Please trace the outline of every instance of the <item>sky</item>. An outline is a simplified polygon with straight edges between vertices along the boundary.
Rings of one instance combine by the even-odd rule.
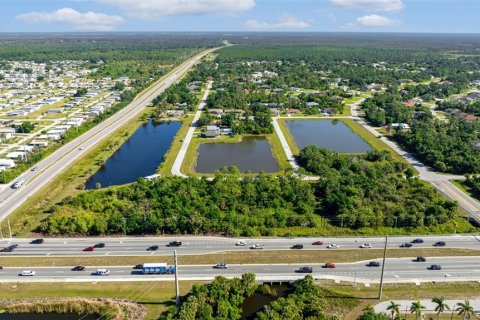
[[[0,32],[11,32],[132,31],[182,31],[186,32],[199,31],[282,31],[315,32],[410,32],[433,33],[480,33],[480,0],[0,0]]]

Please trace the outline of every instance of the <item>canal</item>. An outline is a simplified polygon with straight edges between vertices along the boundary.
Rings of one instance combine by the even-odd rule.
[[[165,154],[168,150],[181,124],[180,122],[167,122],[158,124],[154,124],[152,120],[137,129],[133,135],[124,143],[86,183],[86,189],[95,189],[98,182],[103,187],[118,185],[134,182],[140,177],[148,176],[154,174],[161,163]]]
[[[285,120],[286,125],[294,139],[296,144],[300,150],[310,145],[314,145],[323,148],[339,153],[365,153],[368,151],[372,150],[372,147],[358,135],[349,128],[344,122],[336,120]]]
[[[212,173],[224,166],[236,166],[241,172],[250,171],[256,173],[263,171],[270,173],[274,173],[280,170],[278,162],[272,153],[272,149],[266,137],[248,136],[243,138],[241,142],[235,143],[204,143],[199,145],[198,150],[198,154],[196,162],[195,172],[200,173]]]

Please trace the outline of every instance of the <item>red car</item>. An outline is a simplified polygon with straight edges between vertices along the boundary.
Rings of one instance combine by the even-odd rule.
[[[323,245],[323,242],[321,241],[316,241],[311,244],[313,245]]]
[[[88,247],[87,247],[82,251],[94,251],[95,248],[92,246]]]
[[[327,263],[326,263],[324,267],[327,268],[334,268],[337,266],[333,263],[329,262]]]

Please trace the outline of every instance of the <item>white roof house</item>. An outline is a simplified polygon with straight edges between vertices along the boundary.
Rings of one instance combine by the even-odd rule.
[[[0,159],[0,165],[1,167],[10,168],[15,167],[15,162],[11,159]]]

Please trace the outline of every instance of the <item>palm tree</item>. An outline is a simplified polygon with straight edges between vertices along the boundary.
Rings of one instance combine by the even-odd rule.
[[[415,314],[415,319],[418,319],[422,314],[422,310],[425,309],[425,305],[424,307],[418,299],[417,301],[413,302],[410,308],[410,310],[411,314]]]
[[[443,297],[434,297],[432,300],[432,302],[436,304],[435,310],[437,313],[437,319],[440,319],[440,314],[444,312],[446,310],[450,310],[450,308],[447,303],[446,305],[445,298]]]
[[[463,319],[465,320],[470,319],[473,314],[474,316],[474,311],[472,306],[470,305],[470,301],[468,300],[466,300],[462,303],[457,303],[458,307],[454,310],[457,311],[459,315],[463,315]]]
[[[400,304],[395,303],[394,301],[390,301],[390,303],[388,307],[387,306],[387,310],[390,310],[390,312],[392,320],[395,319],[395,316],[400,314],[400,309],[399,311]]]

